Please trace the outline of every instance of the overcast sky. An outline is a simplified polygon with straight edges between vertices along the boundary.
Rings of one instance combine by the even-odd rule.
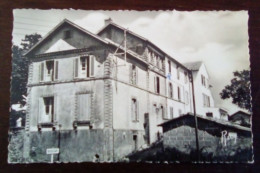
[[[223,11],[203,12],[199,11],[189,12],[167,11],[146,11],[142,12],[134,11],[95,11],[73,10],[20,10],[14,10],[14,20],[13,43],[19,45],[25,34],[39,33],[43,36],[61,21],[65,18],[94,33],[100,30],[104,24],[104,19],[111,17],[114,22],[150,40],[167,53],[180,62],[203,61],[206,66],[210,76],[210,81],[213,86],[212,91],[216,106],[224,107],[232,113],[238,110],[238,107],[232,104],[230,100],[226,101],[221,100],[219,94],[224,87],[229,84],[235,70],[249,69],[248,29],[248,15],[247,11],[236,11],[238,12]]]

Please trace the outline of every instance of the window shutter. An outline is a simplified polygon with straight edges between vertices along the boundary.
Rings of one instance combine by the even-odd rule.
[[[135,69],[136,71],[136,86],[138,83],[138,70],[137,65]]]
[[[41,61],[39,73],[40,75],[39,74],[40,78],[40,81],[43,81],[44,79],[44,63],[42,62]]]
[[[90,99],[89,94],[80,94],[78,95],[77,96],[77,108],[78,120],[81,121],[89,120],[90,114],[89,116],[90,112]]]
[[[134,120],[134,99],[131,99],[131,118],[133,122]]]
[[[77,57],[74,61],[74,77],[77,78],[78,76],[78,59]]]
[[[133,77],[132,73],[133,75],[132,68],[132,64],[129,64],[129,83],[132,84],[133,82],[132,83]]]
[[[90,69],[91,71],[90,66],[90,58],[89,55],[86,59],[87,63],[86,61],[86,66],[87,70],[86,77],[89,77],[90,75]]]
[[[60,62],[56,61],[55,62],[55,78],[57,81],[58,77],[58,65],[59,67],[58,63]]]
[[[44,108],[43,99],[41,98],[39,98],[38,103],[38,110],[37,123],[41,123],[41,117],[43,114],[43,106]]]
[[[91,60],[91,71],[90,76],[94,76],[94,71],[95,61],[95,57],[94,56],[90,56]]]
[[[136,100],[136,112],[137,110],[136,116],[136,120],[139,121],[139,102],[140,101]]]
[[[156,94],[157,92],[157,84],[156,75],[154,78],[154,90]]]

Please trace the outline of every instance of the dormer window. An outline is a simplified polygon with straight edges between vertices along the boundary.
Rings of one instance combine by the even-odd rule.
[[[66,30],[65,32],[64,30],[64,39],[68,39],[71,38],[71,31],[70,30]]]
[[[202,85],[206,87],[206,79],[204,75],[201,75],[201,81]]]

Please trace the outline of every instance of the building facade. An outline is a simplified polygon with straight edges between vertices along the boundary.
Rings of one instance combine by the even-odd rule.
[[[28,99],[25,126],[24,155],[25,162],[49,162],[52,156],[56,162],[106,161],[117,161],[130,153],[145,147],[159,140],[162,136],[162,127],[158,125],[177,117],[193,112],[193,96],[195,94],[197,113],[206,116],[215,111],[214,102],[209,87],[205,86],[205,96],[199,91],[201,87],[199,76],[203,75],[208,78],[204,65],[202,64],[199,70],[195,71],[187,66],[183,65],[168,55],[148,40],[115,24],[110,20],[106,21],[106,25],[97,34],[93,34],[86,30],[65,19],[59,24],[37,44],[24,55],[30,59],[28,86]],[[49,155],[46,150],[57,147],[60,151],[53,156]],[[192,75],[196,93],[192,93],[191,75]],[[212,114],[218,118],[217,112]]]

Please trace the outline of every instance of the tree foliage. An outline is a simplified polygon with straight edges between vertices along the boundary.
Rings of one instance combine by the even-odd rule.
[[[221,92],[220,95],[222,99],[227,99],[231,98],[233,103],[240,107],[240,108],[245,109],[249,111],[251,111],[251,105],[250,86],[250,74],[249,70],[243,70],[241,71],[237,71],[233,72],[234,76],[235,77],[231,80],[231,84],[227,85]]]
[[[26,35],[21,44],[22,48],[16,45],[13,45],[12,50],[12,72],[11,91],[11,104],[13,104],[20,103],[25,104],[24,100],[23,95],[26,95],[27,90],[26,85],[27,85],[28,73],[28,59],[22,56],[26,51],[27,51],[34,45],[42,38],[40,34],[34,33],[36,34]]]

